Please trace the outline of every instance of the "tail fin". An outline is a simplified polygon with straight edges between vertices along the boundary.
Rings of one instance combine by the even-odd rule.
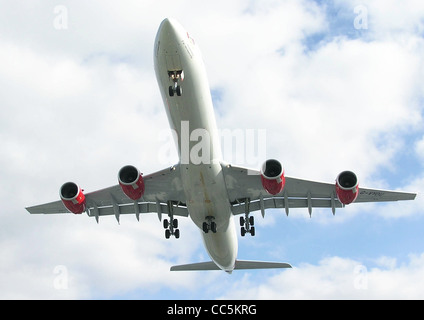
[[[290,264],[286,263],[274,262],[252,261],[240,260],[236,260],[234,270],[260,269],[285,268],[293,268]],[[210,262],[205,262],[188,264],[182,265],[172,266],[170,271],[199,271],[218,270],[222,270],[212,261],[208,261]]]

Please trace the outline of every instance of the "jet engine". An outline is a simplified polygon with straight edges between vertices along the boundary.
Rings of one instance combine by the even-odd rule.
[[[79,186],[72,182],[66,182],[60,189],[60,196],[63,203],[67,209],[71,212],[75,214],[80,214],[85,211],[86,205],[86,200],[83,191]]]
[[[284,169],[281,163],[277,160],[272,159],[267,161],[262,165],[261,172],[261,178],[262,184],[264,188],[269,194],[274,195],[278,194],[283,190],[285,183]]]
[[[144,181],[142,175],[138,169],[133,166],[129,165],[122,168],[119,172],[118,177],[119,183],[123,191],[127,197],[134,201],[139,199],[143,196],[145,189]]]
[[[354,172],[348,171],[344,171],[337,176],[336,183],[336,190],[337,196],[339,200],[342,204],[347,205],[352,203],[358,198],[359,185],[357,177]]]

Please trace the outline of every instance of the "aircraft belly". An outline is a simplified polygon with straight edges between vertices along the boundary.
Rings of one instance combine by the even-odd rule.
[[[237,244],[237,237],[234,224],[234,221],[231,217],[228,221],[227,228],[216,233],[204,233],[202,230],[202,236],[204,244],[211,259],[222,269],[226,271],[232,271],[235,265],[237,254],[238,249]]]
[[[226,192],[221,164],[212,165],[187,165],[181,167],[181,172],[183,184],[186,193],[187,207],[191,218],[200,230],[204,244],[211,259],[224,270],[231,270],[234,266],[237,253],[237,238],[230,205]],[[202,226],[206,220],[211,216],[217,227],[216,234],[211,231],[204,233]]]
[[[228,226],[228,222],[231,216],[231,209],[227,194],[221,164],[208,164],[194,165],[191,164],[187,165],[181,165],[181,176],[186,198],[187,206],[191,219],[201,230],[203,222],[205,222],[207,217],[212,217],[217,225],[217,230],[225,230]]]

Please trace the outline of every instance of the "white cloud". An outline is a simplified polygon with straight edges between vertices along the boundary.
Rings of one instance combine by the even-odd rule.
[[[423,285],[424,265],[424,254],[419,255],[411,255],[408,262],[395,268],[392,258],[384,257],[386,266],[376,267],[368,267],[360,262],[346,258],[336,257],[323,258],[317,265],[307,264],[300,265],[259,281],[253,274],[247,274],[241,280],[233,284],[221,299],[275,299],[279,300],[296,299],[422,299],[424,295]]]
[[[312,51],[305,52],[302,42],[305,35],[326,30],[322,10],[303,11],[304,18],[312,22],[313,27],[295,24],[294,30],[304,30],[305,34],[295,36],[288,41],[280,32],[275,32],[274,42],[265,44],[259,36],[253,41],[222,35],[219,41],[227,50],[215,54],[215,50],[205,50],[214,53],[210,59],[205,58],[207,62],[217,60],[210,74],[212,85],[221,90],[222,96],[218,106],[221,126],[228,128],[235,126],[234,119],[238,119],[236,126],[246,128],[260,127],[267,129],[267,156],[279,158],[285,163],[287,174],[312,177],[316,179],[333,179],[342,170],[349,169],[357,171],[362,181],[366,183],[375,172],[383,167],[391,168],[393,156],[405,146],[401,135],[412,128],[417,131],[422,123],[420,114],[422,107],[415,98],[423,93],[418,83],[423,74],[420,57],[423,53],[423,41],[411,34],[402,41],[379,39],[368,41],[338,37]],[[281,23],[267,30],[287,30]],[[242,25],[241,29],[250,35],[248,26]],[[245,54],[240,50],[246,50],[249,54]],[[224,70],[232,70],[231,74]]]
[[[187,262],[202,243],[196,244],[199,237],[198,232],[187,219],[179,222],[183,231],[178,241],[165,240],[162,233],[163,229],[156,217],[142,216],[140,224],[132,217],[123,216],[119,226],[113,217],[104,217],[97,226],[95,220],[82,216],[59,216],[55,217],[41,216],[30,217],[31,223],[25,221],[16,226],[14,219],[8,215],[3,220],[10,230],[2,230],[1,250],[5,258],[0,263],[0,276],[1,299],[83,299],[97,297],[106,298],[139,290],[139,296],[146,297],[164,288],[190,291],[198,287],[198,273],[182,273],[177,276],[169,271],[171,264]],[[61,277],[66,279],[67,287],[60,287]],[[204,277],[203,281],[212,281],[215,275]],[[58,267],[64,268],[66,273],[56,271]]]
[[[424,160],[424,136],[423,139],[419,140],[415,145],[415,151],[418,156],[423,160]]]
[[[424,205],[424,197],[423,193],[424,187],[424,178],[422,174],[413,179],[407,186],[406,185],[403,189],[417,194],[416,199],[413,201],[392,203],[388,203],[382,204],[375,208],[375,212],[385,219],[398,218],[413,217],[422,216],[424,213],[422,209]]]
[[[401,4],[394,1],[380,1],[364,1],[365,6],[369,7],[369,12],[372,25],[374,28],[374,32],[378,35],[383,32],[385,32],[384,36],[395,36],[399,33],[403,34],[408,33],[416,33],[418,34],[424,31],[424,25],[422,19],[424,12],[424,7],[422,2],[414,0],[405,2]]]
[[[424,29],[422,18],[424,11],[423,3],[418,0],[413,0],[402,3],[392,0],[385,1],[383,0],[365,0],[360,2],[353,0],[348,1],[332,0],[330,6],[334,7],[341,11],[345,16],[350,16],[352,22],[350,26],[354,28],[354,20],[360,15],[367,20],[368,31],[372,33],[373,37],[384,38],[397,38],[402,35],[415,33],[420,34]]]

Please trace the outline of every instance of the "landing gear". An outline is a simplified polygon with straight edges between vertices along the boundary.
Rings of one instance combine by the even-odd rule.
[[[165,238],[168,239],[172,236],[171,235],[175,236],[176,239],[178,239],[180,235],[180,233],[179,229],[177,229],[178,225],[178,221],[179,220],[175,219],[170,220],[173,222],[169,222],[166,218],[163,222],[163,225],[166,230],[165,231]]]
[[[241,235],[242,236],[244,237],[246,233],[250,233],[252,235],[250,236],[255,236],[254,217],[252,216],[248,217],[240,217]]]
[[[183,70],[176,70],[174,71],[168,71],[169,78],[173,81],[173,85],[171,86],[169,86],[169,96],[172,97],[175,95],[176,92],[177,96],[181,96],[183,91],[182,92],[182,88],[179,84],[180,80],[183,81],[184,77],[184,75]]]
[[[169,86],[169,93],[170,97],[173,97],[175,94],[176,92],[177,96],[179,96],[183,95],[182,94],[182,90],[181,86],[177,85],[175,86]]]
[[[169,212],[168,217],[169,215],[169,221],[166,219],[163,220],[163,226],[165,230],[165,238],[168,239],[172,236],[174,236],[177,240],[180,236],[180,232],[178,228],[178,220],[173,218],[173,208],[172,203],[170,200],[168,203]]]
[[[214,218],[215,217],[210,216],[206,217],[206,219],[208,221],[203,222],[202,227],[204,233],[208,233],[210,230],[212,233],[216,233],[217,232],[217,228],[216,223],[214,220],[213,222]]]
[[[244,237],[246,233],[250,233],[251,236],[255,236],[254,217],[250,215],[250,209],[249,207],[250,203],[250,199],[245,199],[245,217],[240,217],[241,235],[243,237]]]

